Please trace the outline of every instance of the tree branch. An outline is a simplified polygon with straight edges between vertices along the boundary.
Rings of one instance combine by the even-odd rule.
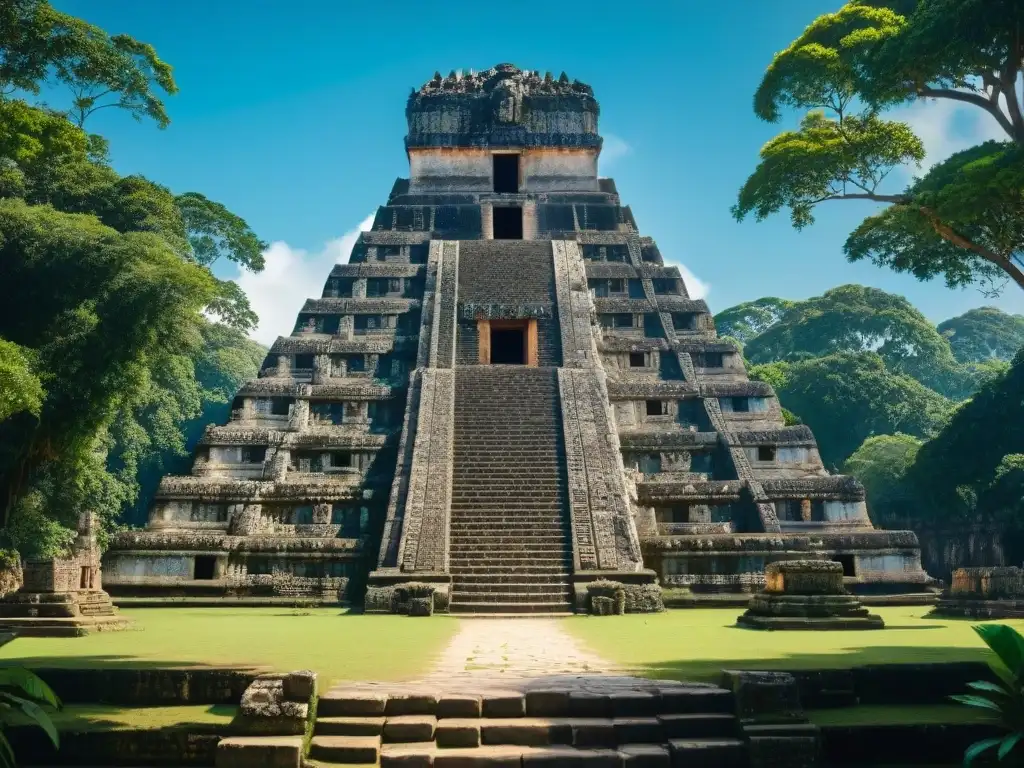
[[[1009,276],[1020,288],[1024,290],[1024,271],[1015,265],[1012,260],[978,244],[957,232],[950,226],[942,221],[938,213],[926,206],[917,206],[918,210],[929,222],[935,232],[949,243],[972,252],[984,260],[996,266]]]
[[[869,192],[863,193],[847,193],[825,197],[814,202],[821,202],[833,200],[866,200],[903,205],[908,204],[910,200],[906,196],[900,195],[882,195]]]
[[[993,116],[1011,139],[1018,143],[1022,143],[1016,134],[1015,127],[1009,118],[1001,111],[998,104],[979,94],[951,89],[942,89],[925,87],[918,90],[919,95],[923,97],[948,99],[967,103],[980,107]]]

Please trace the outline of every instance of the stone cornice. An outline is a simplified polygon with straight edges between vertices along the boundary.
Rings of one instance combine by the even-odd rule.
[[[248,480],[211,477],[179,476],[166,476],[161,480],[156,495],[157,500],[190,500],[204,502],[259,503],[265,501],[320,502],[356,500],[364,497],[365,488],[352,480],[358,480],[359,476],[346,474],[334,477],[326,475],[314,482],[303,481],[299,482]]]
[[[865,499],[865,491],[863,486],[855,477],[840,475],[798,478],[777,478],[760,480],[766,496],[771,499],[802,498],[860,501]]]
[[[308,537],[273,535],[235,536],[213,532],[191,531],[150,531],[133,530],[116,533],[111,537],[109,551],[141,550],[154,551],[255,552],[340,553],[353,553],[362,549],[362,542],[358,539],[330,537]]]
[[[333,278],[340,277],[361,278],[372,277],[416,277],[422,275],[425,271],[425,265],[421,264],[403,263],[367,262],[361,263],[335,264],[329,276]]]
[[[740,480],[728,480],[726,481],[676,481],[662,482],[654,481],[637,483],[637,501],[643,505],[656,506],[674,502],[695,503],[728,503],[740,501],[747,482]]]
[[[357,449],[362,448],[379,449],[387,442],[388,434],[367,433],[364,429],[348,426],[324,426],[310,427],[300,432],[285,432],[261,428],[247,428],[235,422],[224,426],[208,425],[199,444],[209,446],[264,445],[274,445],[286,448],[304,448],[313,447],[337,449]]]
[[[319,299],[307,299],[301,311],[302,314],[402,314],[419,308],[421,302],[417,299],[403,298],[321,298]]]
[[[816,445],[814,436],[810,428],[805,425],[798,425],[772,430],[741,431],[733,432],[733,443],[743,446],[770,445],[801,445],[812,446]]]
[[[303,399],[314,399],[383,400],[398,396],[404,389],[362,378],[339,378],[325,384],[315,384],[297,383],[289,379],[278,379],[267,377],[248,381],[239,390],[236,396],[288,396]]]
[[[627,431],[618,433],[620,444],[623,449],[636,450],[649,450],[700,449],[717,446],[719,439],[717,432],[669,431],[651,432]]]

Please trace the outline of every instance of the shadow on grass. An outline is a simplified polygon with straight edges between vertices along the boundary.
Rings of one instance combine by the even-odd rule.
[[[851,648],[842,653],[796,653],[766,658],[753,655],[747,658],[719,659],[690,658],[639,664],[626,668],[633,673],[643,677],[702,682],[719,682],[723,669],[770,671],[842,669],[853,667],[873,665],[971,662],[986,663],[993,655],[986,648],[953,648],[929,646],[878,646]],[[752,644],[756,643],[758,631],[751,631]]]
[[[0,667],[18,666],[35,670],[42,669],[94,669],[98,668],[121,669],[162,669],[193,670],[197,669],[212,670],[262,671],[268,668],[264,665],[248,663],[230,664],[206,664],[195,661],[179,661],[168,659],[157,659],[118,655],[66,656],[61,657],[52,656],[34,656],[0,659]]]

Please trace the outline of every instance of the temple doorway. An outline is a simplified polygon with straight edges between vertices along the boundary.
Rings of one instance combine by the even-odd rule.
[[[506,239],[523,240],[523,208],[518,207],[493,207],[493,239]]]
[[[537,341],[537,319],[505,320],[493,320],[481,317],[478,321],[479,365],[519,365],[538,366]]]
[[[526,363],[525,354],[525,343],[526,339],[525,328],[491,328],[491,364],[500,364],[522,365]]]

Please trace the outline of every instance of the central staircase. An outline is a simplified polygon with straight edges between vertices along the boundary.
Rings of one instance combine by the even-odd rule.
[[[453,581],[450,611],[463,613],[557,613],[571,611],[571,548],[568,525],[568,499],[564,446],[556,369],[519,366],[468,366],[455,369],[455,432],[450,544],[450,567]]]

